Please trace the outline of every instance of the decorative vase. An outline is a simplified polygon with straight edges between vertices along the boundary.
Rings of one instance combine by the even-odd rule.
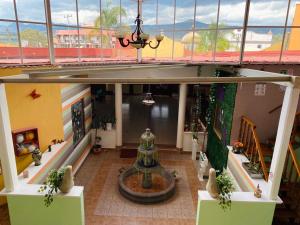
[[[32,158],[35,163],[35,166],[37,166],[41,165],[41,162],[42,154],[38,148],[36,148],[36,149],[32,151]]]
[[[74,185],[74,183],[72,171],[72,166],[68,166],[65,168],[65,172],[62,180],[62,184],[60,185],[59,190],[63,193],[68,193]]]
[[[192,160],[196,160],[197,151],[199,148],[198,139],[192,138]]]
[[[109,131],[113,130],[112,129],[112,123],[106,123],[106,129]]]
[[[206,189],[212,198],[217,198],[219,195],[219,191],[217,186],[216,177],[216,173],[215,169],[211,168],[210,167],[209,173],[209,177],[206,187]]]

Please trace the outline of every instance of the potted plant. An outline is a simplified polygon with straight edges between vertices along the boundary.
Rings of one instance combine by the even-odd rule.
[[[231,178],[226,171],[227,170],[223,170],[223,172],[217,176],[216,177],[216,172],[212,167],[209,172],[209,179],[207,183],[206,188],[211,197],[219,200],[219,204],[224,211],[231,208],[231,193],[235,190],[233,182]]]
[[[116,121],[115,117],[113,116],[108,116],[106,122],[106,129],[110,131],[114,125]]]
[[[44,200],[45,206],[49,207],[53,201],[54,200],[53,195],[59,191],[63,193],[68,193],[74,185],[73,177],[72,172],[72,166],[67,166],[57,170],[55,169],[51,170],[48,176],[44,185],[39,188],[39,192],[45,192],[46,190],[45,198]]]
[[[240,154],[244,152],[244,144],[242,142],[236,141],[233,143],[233,153],[238,154]]]

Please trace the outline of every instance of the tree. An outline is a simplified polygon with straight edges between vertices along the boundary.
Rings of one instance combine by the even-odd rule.
[[[120,16],[125,16],[127,15],[125,9],[118,6],[111,7],[111,1],[108,1],[106,8],[105,8],[102,10],[101,11],[100,16],[97,17],[94,23],[94,26],[97,28],[103,28],[107,30],[118,25],[118,20]],[[104,46],[105,47],[110,47],[110,42],[111,36],[108,32],[108,34],[103,34],[101,38],[102,38],[102,43]],[[128,30],[127,26],[123,26],[119,28],[126,28],[126,30]]]
[[[195,41],[198,42],[196,46],[196,52],[206,52],[213,51],[215,47],[215,43],[216,35],[217,35],[216,49],[216,51],[224,51],[230,48],[230,43],[228,39],[227,40],[226,35],[230,34],[230,31],[226,30],[219,30],[217,34],[216,31],[217,26],[216,23],[213,23],[209,25],[208,30],[203,30],[198,32],[199,36]],[[225,26],[225,25],[219,25],[218,28],[226,27]]]
[[[47,47],[47,35],[43,32],[36,30],[28,28],[20,32],[20,36],[22,41],[26,41],[28,47]]]

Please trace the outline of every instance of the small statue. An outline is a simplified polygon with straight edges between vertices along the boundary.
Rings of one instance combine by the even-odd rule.
[[[155,137],[153,133],[152,134],[149,128],[147,128],[143,134],[142,134],[140,139],[140,143],[146,150],[153,149],[154,145],[154,141]]]
[[[258,183],[257,187],[254,192],[254,196],[257,198],[261,198],[262,193],[262,189],[261,191],[260,187]]]
[[[36,148],[32,153],[32,158],[35,163],[35,166],[37,166],[41,165],[41,162],[42,154],[38,148]]]
[[[219,192],[216,180],[216,172],[214,168],[210,168],[209,173],[209,177],[206,187],[206,189],[212,198],[217,198],[219,196]]]

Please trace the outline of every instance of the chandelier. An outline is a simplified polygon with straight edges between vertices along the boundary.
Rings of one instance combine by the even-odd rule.
[[[157,41],[156,45],[152,45],[152,41],[149,41],[148,43],[149,35],[150,34],[147,34],[142,31],[141,24],[143,24],[143,22],[140,15],[140,1],[142,0],[138,0],[138,9],[137,7],[138,14],[135,21],[136,27],[134,31],[131,35],[131,40],[127,39],[124,43],[125,35],[125,34],[121,32],[116,35],[116,37],[119,41],[121,46],[124,47],[131,46],[137,49],[143,48],[147,45],[149,45],[150,48],[155,49],[159,47],[161,41],[163,40],[164,36],[160,34],[158,35],[156,35],[156,41]]]
[[[152,97],[152,93],[148,92],[145,97],[142,101],[143,104],[149,106],[153,105],[155,102],[153,98]]]

